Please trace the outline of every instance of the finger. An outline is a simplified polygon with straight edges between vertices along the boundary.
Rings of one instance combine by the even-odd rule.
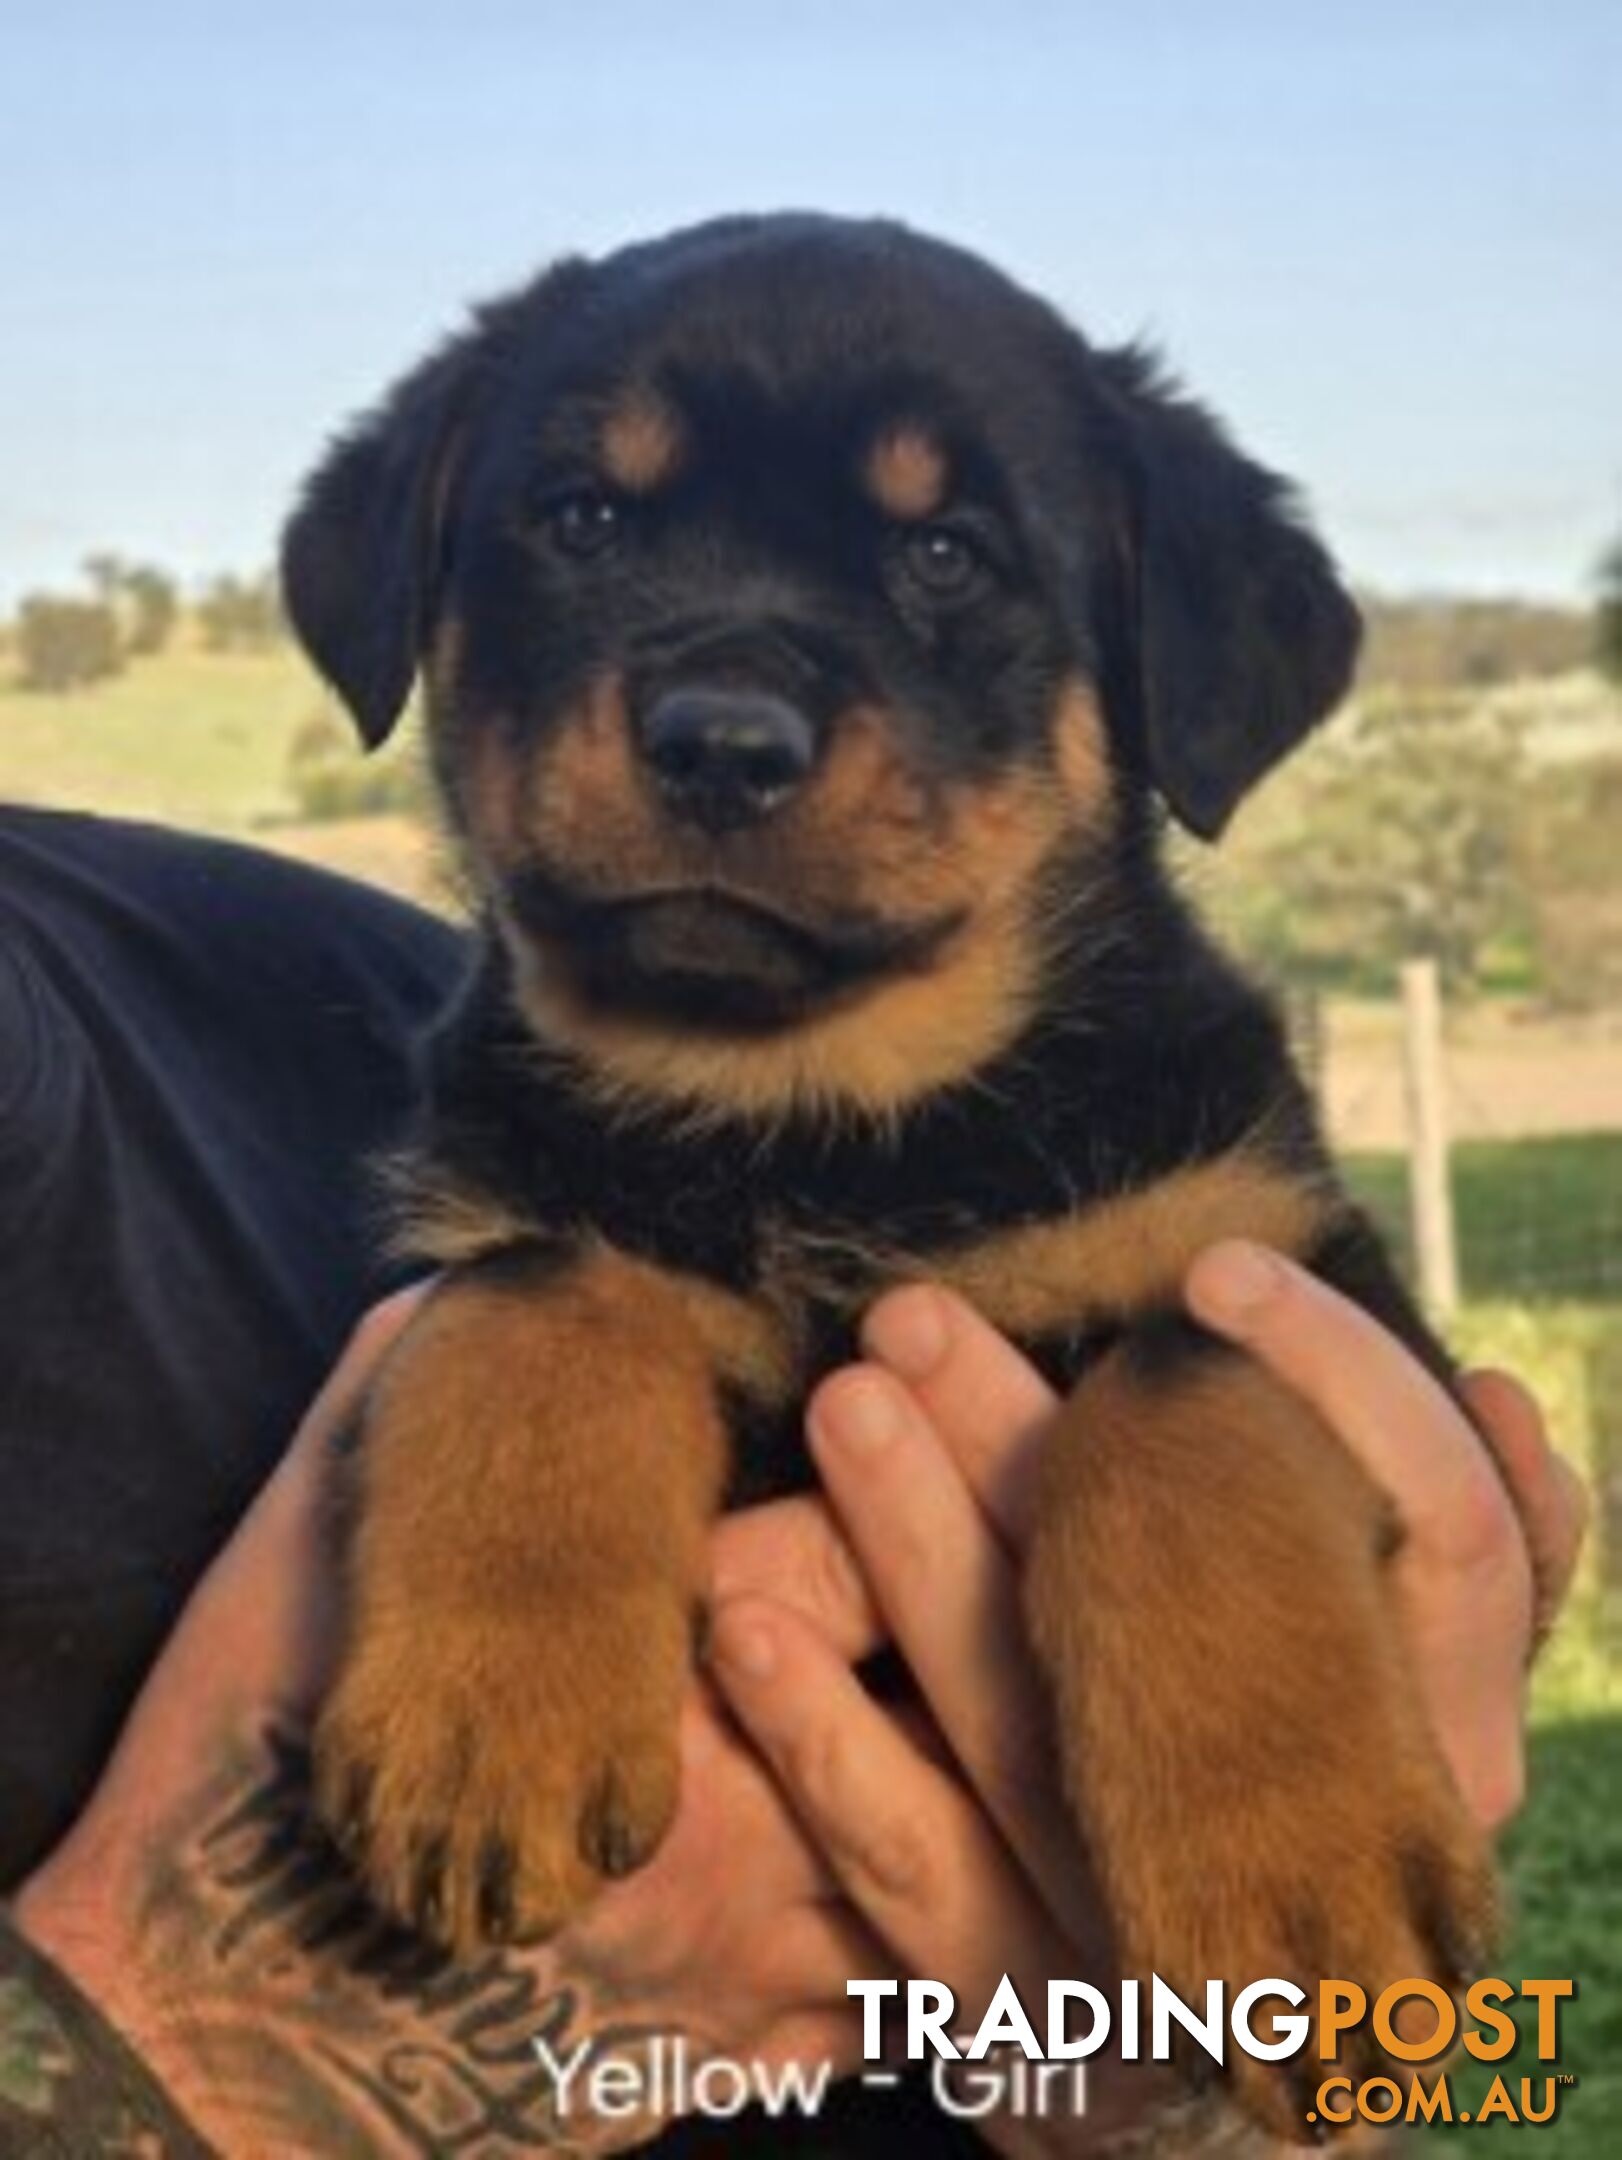
[[[1043,1976],[1066,1970],[1073,1961],[985,1816],[950,1778],[923,1758],[810,1625],[789,1609],[759,1597],[736,1600],[716,1613],[711,1664],[737,1718],[773,1768],[861,1915],[909,1970],[938,1975],[971,2000],[988,2000],[1005,1969]]]
[[[847,1539],[820,1497],[798,1496],[723,1516],[711,1537],[711,1603],[754,1592],[772,1595],[801,1612],[849,1662],[856,1662],[880,1647],[884,1627]]]
[[[1461,1388],[1497,1459],[1515,1505],[1531,1559],[1536,1595],[1536,1630],[1541,1637],[1550,1628],[1567,1596],[1581,1550],[1591,1510],[1588,1491],[1574,1469],[1550,1445],[1540,1410],[1530,1394],[1514,1377],[1501,1371],[1485,1370],[1464,1375]]]
[[[1236,1239],[1210,1247],[1195,1260],[1185,1281],[1186,1302],[1197,1319],[1247,1349],[1313,1407],[1396,1506],[1409,1537],[1430,1555],[1462,1568],[1499,1556],[1514,1525],[1507,1495],[1470,1423],[1443,1388],[1384,1326],[1338,1291],[1279,1254]]]
[[[678,1814],[671,1832],[648,1867],[612,1886],[597,1910],[645,1884],[651,1898],[661,1907],[672,1883],[697,1881],[720,1857],[728,1869],[747,1879],[751,1896],[781,1908],[846,1902],[826,1858],[792,1809],[768,1766],[736,1725],[709,1679],[702,1675],[683,1706]]]
[[[1485,1826],[1495,1828],[1517,1809],[1524,1783],[1525,1674],[1532,1633],[1532,1568],[1507,1485],[1465,1413],[1404,1347],[1365,1311],[1279,1255],[1236,1241],[1208,1248],[1189,1272],[1185,1294],[1195,1316],[1249,1350],[1308,1402],[1390,1498],[1408,1535],[1395,1563],[1395,1581],[1429,1723],[1466,1803]]]
[[[862,1324],[862,1349],[909,1387],[958,1462],[981,1505],[1010,1544],[1023,1550],[1033,1527],[1038,1439],[1057,1408],[1057,1398],[1029,1361],[962,1299],[933,1285],[918,1284],[894,1291],[874,1304]]]
[[[815,1462],[903,1658],[969,1782],[1052,1907],[1079,1926],[1083,1913],[1068,1909],[1080,1879],[1078,1845],[1060,1797],[1047,1712],[1027,1645],[1015,1569],[963,1475],[913,1396],[887,1372],[867,1365],[846,1368],[819,1386],[809,1410],[808,1430]]]

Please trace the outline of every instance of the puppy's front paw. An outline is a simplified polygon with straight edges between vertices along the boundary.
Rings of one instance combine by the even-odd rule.
[[[1107,1889],[1125,1955],[1133,1971],[1157,1974],[1197,2007],[1209,1978],[1225,1979],[1229,2006],[1241,1988],[1258,1979],[1290,1980],[1304,1990],[1311,2032],[1304,2050],[1279,2062],[1258,2061],[1229,2039],[1225,2062],[1235,2096],[1251,2115],[1282,2137],[1301,2143],[1325,2134],[1312,2120],[1319,2082],[1338,2071],[1354,2080],[1389,2076],[1403,2089],[1417,2066],[1386,2057],[1365,2020],[1338,2041],[1338,2063],[1320,2055],[1319,1982],[1351,1982],[1365,1990],[1370,2011],[1385,1988],[1417,1979],[1435,1982],[1457,1997],[1489,1953],[1495,1917],[1494,1875],[1485,1841],[1465,1812],[1442,1768],[1374,1753],[1349,1779],[1342,1765],[1332,1795],[1298,1784],[1289,1803],[1267,1793],[1217,1795],[1197,1779],[1176,1837],[1120,1835],[1111,1847]],[[1269,2017],[1291,2006],[1264,1999],[1254,2013],[1255,2032],[1270,2039]],[[1418,2002],[1416,2040],[1431,2031],[1435,2012]],[[1310,1734],[1295,1738],[1303,1763],[1314,1756]],[[1267,1771],[1258,1752],[1257,1788]]]
[[[659,1582],[588,1596],[543,1593],[499,1610],[438,1610],[429,1600],[384,1612],[357,1611],[351,1649],[318,1722],[314,1749],[316,1809],[382,1909],[434,1940],[465,1953],[481,1943],[536,1938],[554,1931],[611,1879],[651,1857],[676,1807],[678,1720],[690,1655],[690,1616],[675,1589]]]
[[[1389,1577],[1385,1505],[1344,1450],[1299,1403],[1244,1360],[1196,1352],[1176,1363],[1114,1354],[1081,1385],[1055,1436],[1025,1590],[1034,1641],[1053,1688],[1065,1784],[1095,1860],[1126,1970],[1159,1977],[1197,2006],[1209,1980],[1226,1981],[1229,1999],[1256,1980],[1294,1982],[1315,2013],[1321,1980],[1356,1983],[1372,2003],[1395,1982],[1424,1978],[1456,1993],[1489,1951],[1496,1904],[1488,1844],[1457,1793],[1427,1721]],[[1324,2129],[1306,2120],[1324,2067],[1314,2030],[1302,2052],[1268,2063],[1230,2043],[1224,2052],[1238,2099],[1275,2133],[1304,2142]],[[1342,2042],[1345,2074],[1409,2076],[1410,2066],[1381,2061],[1363,2026]],[[1260,2038],[1271,2007],[1257,2006]]]

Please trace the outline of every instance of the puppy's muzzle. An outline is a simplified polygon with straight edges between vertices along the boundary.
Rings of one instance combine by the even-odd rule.
[[[636,731],[638,751],[656,778],[662,796],[674,815],[716,834],[758,822],[780,807],[808,778],[815,762],[818,738],[813,723],[793,702],[765,691],[695,686],[665,691],[640,717]]]

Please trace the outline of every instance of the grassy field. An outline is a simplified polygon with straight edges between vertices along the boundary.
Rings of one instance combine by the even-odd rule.
[[[1472,1301],[1514,1298],[1535,1302],[1622,1297],[1622,1131],[1544,1136],[1529,1140],[1460,1142],[1452,1151],[1454,1203],[1464,1296]],[[1410,1255],[1407,1157],[1393,1152],[1346,1156],[1350,1183],[1376,1216],[1404,1263]]]
[[[242,835],[292,811],[286,779],[289,744],[297,725],[321,704],[321,692],[290,646],[263,653],[218,656],[180,649],[132,666],[115,679],[76,694],[44,697],[0,686],[0,799],[80,806]]]
[[[1579,1992],[1563,2018],[1561,2060],[1550,2068],[1578,2078],[1551,2126],[1537,2130],[1538,2149],[1560,2160],[1611,2160],[1622,2138],[1622,1784],[1622,1552],[1616,1543],[1615,1501],[1622,1481],[1622,1303],[1547,1301],[1475,1304],[1453,1330],[1463,1357],[1507,1366],[1524,1376],[1543,1404],[1558,1445],[1583,1470],[1596,1497],[1595,1529],[1566,1615],[1539,1663],[1534,1682],[1529,1801],[1506,1846],[1512,1927],[1507,1950],[1494,1968],[1508,1977],[1572,1977]],[[1493,1166],[1500,1170],[1498,1204],[1519,1204],[1531,1169],[1509,1153],[1476,1165],[1478,1205],[1492,1222]],[[1498,2124],[1427,2133],[1434,2141],[1497,2141],[1531,2132]],[[1455,2077],[1455,2103],[1476,2111],[1491,2074],[1471,2064]],[[1509,2065],[1519,2074],[1542,2075],[1530,2038]],[[1580,1194],[1581,1179],[1562,1187]]]
[[[1600,1496],[1596,1531],[1570,1613],[1539,1666],[1535,1692],[1531,1801],[1508,1846],[1516,1924],[1501,1970],[1510,1975],[1575,1976],[1581,1993],[1566,2018],[1562,2067],[1581,2079],[1540,2146],[1559,2160],[1603,2160],[1622,2144],[1622,1611],[1622,1132],[1464,1143],[1456,1151],[1456,1193],[1468,1309],[1455,1330],[1463,1354],[1522,1372],[1545,1404],[1558,1445],[1583,1469]],[[320,689],[291,650],[228,659],[175,651],[83,696],[43,700],[0,688],[0,798],[92,808],[249,837],[431,900],[443,894],[429,842],[407,818],[375,818],[328,825],[299,824],[288,782],[288,752],[297,729],[323,704]],[[1407,1243],[1405,1163],[1399,1153],[1352,1156],[1350,1177],[1403,1251]]]

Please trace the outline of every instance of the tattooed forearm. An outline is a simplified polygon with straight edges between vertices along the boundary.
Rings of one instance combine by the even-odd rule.
[[[153,1844],[125,1925],[141,1976],[139,2024],[127,2019],[153,2069],[225,2156],[300,2153],[342,2160],[514,2160],[529,2153],[593,2153],[648,2137],[657,2125],[598,2122],[567,2103],[551,2066],[579,2052],[635,2057],[670,2030],[614,2015],[544,1953],[504,1952],[461,1965],[376,1914],[308,1813],[303,1748],[273,1731],[242,1752]],[[132,2155],[208,2152],[189,2132],[190,2143],[129,2148]],[[89,2143],[62,2151],[122,2154],[122,2145]],[[16,2149],[45,2155],[56,2148],[37,2142]]]
[[[92,2153],[104,2160],[209,2160],[210,2152],[131,2049],[55,1966],[36,1952],[0,1914],[0,2160],[86,2160]]]

